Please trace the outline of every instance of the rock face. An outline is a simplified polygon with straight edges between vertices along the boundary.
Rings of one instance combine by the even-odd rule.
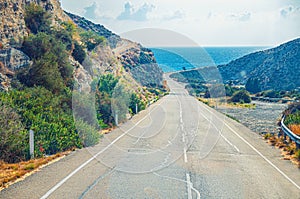
[[[22,38],[30,33],[29,32],[26,27],[24,19],[25,15],[25,6],[32,2],[39,4],[41,6],[47,11],[51,13],[52,19],[53,24],[57,24],[61,21],[65,21],[70,20],[60,7],[60,4],[58,0],[0,0],[0,41],[4,47],[12,46],[13,44],[22,42]]]
[[[300,54],[300,38],[281,45],[275,48],[270,49],[250,54],[238,59],[233,61],[226,65],[220,66],[219,67],[220,72],[225,82],[228,81],[234,81],[239,84],[245,84],[249,78],[256,78],[260,85],[261,90],[266,90],[270,89],[277,90],[289,90],[296,89],[300,87],[300,66],[299,62]]]
[[[22,67],[27,67],[30,63],[30,58],[25,54],[21,51],[14,48],[7,48],[9,49],[0,50],[0,61],[4,66],[7,70],[14,71]]]
[[[9,88],[10,86],[10,78],[14,75],[16,70],[20,69],[22,67],[26,67],[30,65],[30,61],[29,57],[22,52],[14,48],[7,48],[9,49],[0,50],[0,90],[5,90],[6,92]]]

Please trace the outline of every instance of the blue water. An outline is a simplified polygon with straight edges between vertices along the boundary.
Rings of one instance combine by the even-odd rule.
[[[157,48],[151,48],[156,58],[158,64],[164,72],[169,72],[202,67],[207,66],[215,66],[229,63],[230,61],[234,60],[243,56],[254,52],[263,50],[269,47],[207,47],[203,48],[197,47],[159,47]]]

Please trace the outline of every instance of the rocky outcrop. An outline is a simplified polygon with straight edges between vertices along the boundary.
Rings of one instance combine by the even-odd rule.
[[[53,25],[59,25],[59,21],[66,21],[71,19],[63,12],[60,6],[59,0],[0,0],[0,41],[4,47],[12,46],[21,43],[24,36],[28,36],[29,32],[26,27],[24,19],[25,15],[25,6],[32,2],[39,4],[41,6],[47,11],[51,13]]]
[[[7,69],[5,70],[14,71],[22,67],[27,67],[30,63],[30,58],[25,54],[21,51],[14,48],[6,48],[8,49],[0,50],[0,61],[4,66]]]
[[[30,64],[30,60],[28,56],[23,53],[23,52],[13,48],[9,48],[4,50],[0,50],[0,90],[4,90],[7,91],[10,87],[10,78],[14,75],[17,70],[23,67],[28,67]]]

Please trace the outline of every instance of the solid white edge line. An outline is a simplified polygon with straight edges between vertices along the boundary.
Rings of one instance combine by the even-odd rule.
[[[224,121],[225,126],[228,128],[238,137],[251,148],[262,158],[268,163],[283,176],[298,189],[300,190],[300,186],[296,183],[290,178],[282,171],[268,159],[252,145],[240,135],[233,129]],[[214,114],[217,118],[221,119],[218,116],[206,107],[204,106],[206,105],[202,104],[204,108],[212,114]]]
[[[224,122],[227,127],[238,137],[243,141],[259,155],[274,168],[289,181],[297,188],[300,190],[300,186],[291,179],[282,171],[268,159],[252,145],[246,140],[242,137],[233,129],[225,122]]]
[[[55,191],[61,186],[69,179],[74,175],[80,170],[88,164],[98,156],[109,148],[118,141],[130,131],[133,129],[145,119],[146,119],[147,116],[148,118],[148,114],[144,117],[132,127],[128,130],[118,137],[103,149],[96,154],[92,157],[77,168],[67,176],[58,183],[53,187],[45,194],[39,199],[45,199],[47,198]],[[152,112],[157,109],[158,106],[154,108],[150,111]],[[160,104],[159,105],[160,107]]]
[[[222,138],[231,146],[239,153],[240,153],[240,152],[239,148],[230,142],[222,133],[217,127],[214,123],[212,123],[212,121],[207,118],[203,113],[199,113],[209,122],[210,122],[211,125],[213,125],[213,126],[219,133]],[[211,114],[213,114],[212,112],[208,110]],[[220,117],[218,117],[215,115],[218,119]]]

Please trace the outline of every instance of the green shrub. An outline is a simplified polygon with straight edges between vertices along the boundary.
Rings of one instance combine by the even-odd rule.
[[[92,51],[97,45],[101,44],[105,44],[105,40],[106,41],[104,37],[102,36],[97,35],[95,32],[91,31],[84,31],[80,33],[80,35],[82,42],[84,42],[85,45],[88,50],[88,51]]]
[[[15,162],[26,159],[27,152],[26,150],[28,146],[28,135],[21,121],[21,119],[19,115],[10,107],[0,102],[0,155],[0,159],[10,163]]]
[[[81,141],[76,130],[71,110],[68,106],[64,96],[58,95],[60,96],[55,95],[51,92],[42,87],[36,87],[32,88],[27,88],[21,91],[13,90],[7,93],[0,93],[0,100],[10,105],[20,116],[22,122],[27,133],[31,128],[35,133],[35,154],[37,157],[41,156],[45,153],[48,154],[52,154],[76,147],[79,148],[82,146]]]
[[[285,125],[289,125],[294,124],[299,125],[300,123],[300,111],[298,111],[292,114],[288,114],[290,115],[286,116],[284,124],[285,122]]]
[[[130,97],[130,99],[129,108],[132,113],[136,113],[136,106],[137,104],[138,112],[145,109],[146,105],[138,96],[136,93],[132,93]]]
[[[91,146],[93,146],[98,143],[100,135],[98,130],[94,127],[88,124],[81,120],[77,121],[76,122],[76,131],[77,131],[82,142],[82,145],[86,147]]]
[[[73,69],[68,60],[68,55],[66,49],[66,47],[63,42],[51,35],[44,33],[39,33],[36,35],[31,35],[25,39],[23,43],[22,50],[25,53],[33,60],[33,64],[27,70],[23,70],[18,73],[18,79],[24,84],[31,87],[35,85],[42,86],[55,93],[58,93],[63,90],[65,86],[72,86],[73,79],[72,75]]]
[[[245,90],[239,90],[241,91],[236,91],[233,95],[230,101],[234,102],[243,103],[249,103],[251,102],[251,98],[249,93]]]

